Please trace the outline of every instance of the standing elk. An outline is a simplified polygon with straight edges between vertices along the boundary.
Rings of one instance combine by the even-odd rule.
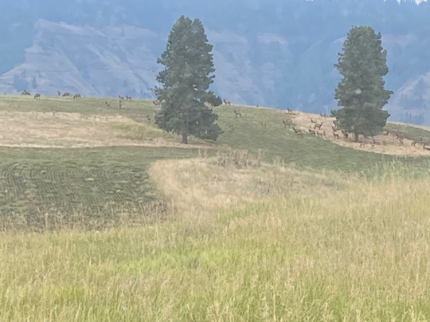
[[[223,101],[225,105],[231,105],[231,102],[229,100],[225,99]]]
[[[289,108],[287,108],[287,113],[292,114],[293,114],[293,110]]]
[[[292,122],[291,120],[283,120],[284,127],[289,126],[287,127],[291,128]]]
[[[119,110],[123,109],[122,108],[122,102],[123,101],[119,100],[118,105]]]
[[[235,109],[233,110],[235,111],[233,111],[235,115],[236,119],[238,115],[241,117],[242,117],[241,112]]]
[[[34,99],[38,99],[36,98],[40,99],[41,95],[38,93],[37,93],[34,95]]]
[[[314,128],[314,129],[318,129],[317,128],[320,130],[321,130],[321,126],[323,125],[322,121],[321,123],[317,124],[319,123],[315,123]]]
[[[126,95],[126,100],[132,100],[132,98],[131,97]]]
[[[108,107],[110,107],[110,104],[106,101],[105,100],[105,105]]]
[[[334,132],[333,131],[333,135],[334,139],[339,139],[339,134]]]
[[[73,96],[73,99],[81,98],[82,97],[81,94],[77,93]]]
[[[293,129],[298,138],[300,135],[303,139],[303,131],[302,133],[301,129],[296,129],[294,126]]]
[[[124,97],[120,95],[118,95],[118,97],[120,100],[124,100]]]
[[[158,100],[153,100],[153,104],[157,106],[161,104],[161,101],[157,99]]]
[[[260,125],[263,127],[261,128],[266,128],[266,122],[262,122],[261,120]]]
[[[311,129],[309,129],[309,131],[312,136],[316,136],[316,131]]]
[[[62,96],[62,97],[66,97],[70,96],[70,93],[69,92],[65,92]]]

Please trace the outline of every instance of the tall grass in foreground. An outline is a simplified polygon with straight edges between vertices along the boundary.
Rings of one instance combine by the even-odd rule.
[[[32,234],[2,235],[0,241],[0,321],[332,321],[430,321],[430,180],[409,180],[393,176],[383,181],[354,181],[349,188],[327,195],[304,198],[296,196],[252,203],[243,208],[178,215],[175,220],[139,228],[115,229],[100,233],[67,232],[41,235]]]

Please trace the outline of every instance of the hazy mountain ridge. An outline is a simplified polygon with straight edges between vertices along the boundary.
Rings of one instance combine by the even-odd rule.
[[[312,1],[292,0],[288,2],[278,0],[228,1],[221,0],[215,4],[188,0],[179,3],[172,0],[163,0],[155,4],[149,1],[129,0],[119,3],[112,0],[40,1],[35,11],[23,0],[18,0],[5,7],[5,19],[0,24],[8,26],[0,52],[5,58],[0,64],[0,69],[4,71],[0,78],[0,92],[16,92],[25,89],[55,94],[56,90],[80,91],[83,95],[100,96],[115,96],[119,93],[139,97],[153,97],[150,88],[155,85],[155,76],[161,67],[155,61],[164,49],[171,25],[182,14],[201,19],[207,32],[210,43],[214,45],[214,56],[216,79],[212,89],[219,95],[240,104],[274,106],[284,108],[290,107],[310,112],[323,112],[335,108],[334,91],[340,76],[334,67],[347,32],[352,25],[370,25],[383,36],[383,47],[388,50],[388,65],[390,70],[386,78],[386,87],[396,92],[388,106],[392,119],[429,125],[430,61],[430,25],[426,23],[430,9],[428,2],[418,5],[409,2],[363,0],[359,1]],[[29,19],[24,22],[19,14],[28,13]],[[36,21],[35,27],[28,25],[32,20]]]

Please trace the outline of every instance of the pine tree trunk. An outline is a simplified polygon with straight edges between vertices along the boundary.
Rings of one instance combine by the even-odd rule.
[[[359,142],[359,134],[358,133],[354,133],[354,142]]]
[[[187,135],[186,131],[185,133],[184,131],[182,134],[182,143],[184,144],[188,144]]]

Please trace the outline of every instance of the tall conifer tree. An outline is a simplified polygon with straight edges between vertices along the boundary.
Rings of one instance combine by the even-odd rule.
[[[338,54],[338,62],[335,66],[343,77],[339,83],[335,91],[335,97],[342,108],[331,113],[336,117],[340,124],[340,128],[354,134],[354,141],[358,141],[359,134],[366,136],[372,136],[381,132],[386,123],[389,113],[381,109],[387,102],[393,92],[384,89],[385,82],[383,78],[388,72],[388,68],[386,65],[386,59],[387,51],[382,48],[381,41],[381,33],[375,34],[374,30],[370,27],[361,26],[359,27],[354,27],[349,31],[343,47],[343,52]]]
[[[213,93],[207,91],[215,76],[210,74],[214,73],[213,57],[211,53],[213,46],[209,44],[202,23],[197,19],[192,21],[182,15],[174,25],[168,38],[166,49],[156,61],[166,67],[157,75],[157,80],[164,87],[155,87],[155,93],[158,100],[162,102],[160,109],[156,115],[155,122],[159,127],[168,132],[173,132],[182,136],[182,143],[187,144],[189,134],[199,138],[216,140],[222,132],[220,128],[215,122],[219,117],[203,104]]]

